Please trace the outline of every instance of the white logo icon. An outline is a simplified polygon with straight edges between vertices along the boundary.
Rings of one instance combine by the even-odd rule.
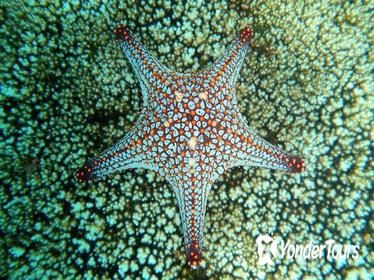
[[[271,236],[267,235],[259,235],[256,240],[257,248],[259,259],[258,258],[259,265],[264,265],[269,264],[273,266],[274,262],[271,256],[276,257],[277,251],[277,243]],[[267,244],[270,244],[270,250],[265,250],[268,248]]]

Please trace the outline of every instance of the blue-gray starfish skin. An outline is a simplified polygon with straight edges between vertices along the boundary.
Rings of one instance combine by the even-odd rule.
[[[305,169],[304,161],[270,144],[258,136],[246,125],[237,105],[235,94],[235,84],[249,46],[252,31],[248,28],[244,28],[230,45],[224,55],[209,68],[199,73],[177,73],[158,62],[134,36],[130,30],[123,26],[118,26],[114,31],[116,39],[130,62],[139,80],[144,103],[140,116],[133,128],[120,142],[93,159],[88,160],[76,175],[77,179],[84,181],[94,179],[110,173],[132,168],[144,168],[157,171],[171,184],[176,195],[183,225],[184,243],[188,264],[193,268],[199,267],[202,256],[204,220],[208,194],[214,181],[226,170],[235,166],[246,165],[275,169],[292,173],[301,172]]]

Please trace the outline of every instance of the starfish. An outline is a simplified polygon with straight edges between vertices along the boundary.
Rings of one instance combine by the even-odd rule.
[[[143,105],[141,112],[132,129],[116,144],[96,157],[90,159],[76,172],[76,178],[81,181],[90,181],[111,173],[132,168],[143,168],[156,171],[170,183],[177,198],[183,229],[183,242],[188,265],[193,268],[198,268],[201,264],[202,258],[204,221],[208,195],[214,182],[224,171],[236,166],[248,165],[274,169],[291,173],[302,172],[306,168],[303,160],[265,141],[249,128],[239,110],[235,95],[235,85],[242,65],[249,47],[249,42],[252,35],[251,29],[247,27],[242,30],[229,46],[222,57],[205,70],[197,73],[178,73],[163,65],[152,56],[127,27],[120,25],[114,29],[115,37],[136,74],[142,91]]]

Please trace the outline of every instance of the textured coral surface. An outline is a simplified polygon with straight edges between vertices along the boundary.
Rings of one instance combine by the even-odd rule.
[[[373,273],[373,200],[372,196],[373,160],[371,148],[374,136],[373,115],[374,110],[372,4],[352,3],[345,1],[320,1],[286,4],[281,1],[182,1],[120,1],[75,1],[0,1],[0,145],[1,149],[0,174],[1,185],[0,192],[0,275],[15,279],[106,277],[111,278],[181,279],[186,278],[240,279],[259,278],[356,278],[368,279]],[[161,62],[177,70],[200,69],[221,55],[238,30],[246,25],[252,26],[255,33],[252,46],[238,81],[237,98],[250,126],[269,141],[292,151],[296,151],[306,159],[308,169],[301,175],[293,175],[255,168],[237,168],[225,173],[211,191],[206,215],[204,269],[191,272],[186,265],[182,249],[181,227],[175,198],[171,188],[155,173],[143,171],[127,171],[96,183],[80,184],[74,181],[73,173],[90,155],[97,154],[120,139],[136,119],[141,104],[140,89],[133,72],[118,47],[111,32],[118,22],[127,25]],[[271,233],[276,237],[304,245],[312,239],[317,244],[333,238],[337,243],[361,245],[358,259],[334,260],[325,256],[317,260],[277,259],[274,266],[259,267],[255,238],[262,233]]]

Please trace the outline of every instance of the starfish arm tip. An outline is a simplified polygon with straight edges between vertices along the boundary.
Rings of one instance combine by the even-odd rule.
[[[192,242],[188,244],[187,244],[186,248],[187,264],[193,269],[197,269],[200,267],[202,259],[202,252],[197,242]]]
[[[301,158],[297,156],[290,156],[286,158],[285,161],[288,167],[288,172],[291,173],[301,173],[305,171],[305,161]]]
[[[243,41],[247,41],[252,37],[254,33],[252,29],[247,26],[245,27],[240,31],[239,36],[240,40]]]
[[[81,182],[93,181],[96,177],[93,171],[94,171],[94,169],[93,162],[89,160],[89,161],[86,162],[83,167],[80,168],[76,171],[75,176],[76,179]]]
[[[115,36],[117,41],[119,41],[128,40],[129,36],[130,32],[131,33],[127,26],[123,25],[117,25],[113,32]]]

